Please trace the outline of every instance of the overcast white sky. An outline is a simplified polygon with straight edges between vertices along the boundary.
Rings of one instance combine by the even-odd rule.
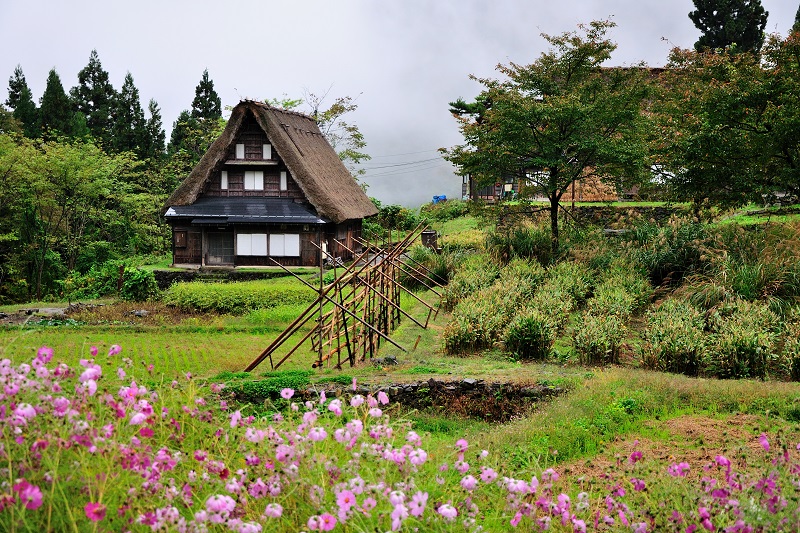
[[[497,63],[532,63],[547,47],[540,33],[556,34],[575,29],[578,23],[610,18],[618,24],[610,37],[620,45],[610,64],[621,65],[644,61],[653,67],[663,65],[672,46],[691,48],[700,34],[686,15],[694,8],[691,0],[230,0],[226,2],[201,0],[0,0],[0,100],[6,100],[8,78],[20,63],[37,102],[43,92],[48,71],[55,66],[67,91],[77,83],[77,72],[87,64],[91,50],[95,48],[116,89],[120,88],[127,71],[131,71],[144,108],[152,97],[159,103],[167,131],[182,109],[189,109],[203,70],[207,68],[224,105],[235,105],[241,98],[260,99],[301,96],[306,91],[356,97],[359,108],[351,117],[367,139],[369,194],[384,202],[417,206],[438,194],[459,198],[461,180],[444,160],[437,160],[437,149],[461,143],[455,120],[448,114],[448,103],[459,97],[471,100],[481,89],[467,75],[494,76]],[[767,31],[786,34],[793,23],[799,0],[761,0],[769,15]]]

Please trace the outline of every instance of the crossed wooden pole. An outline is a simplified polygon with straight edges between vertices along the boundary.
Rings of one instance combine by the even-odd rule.
[[[353,239],[364,249],[358,254],[339,241],[335,241],[340,247],[348,251],[355,259],[339,273],[334,265],[334,280],[329,284],[316,287],[276,261],[272,261],[292,276],[318,293],[317,298],[265,349],[244,370],[250,372],[268,358],[273,371],[287,360],[311,338],[311,349],[318,354],[313,367],[319,367],[329,361],[335,361],[335,368],[340,369],[346,361],[352,366],[374,356],[384,340],[404,352],[408,351],[388,336],[405,316],[419,327],[426,329],[432,316],[438,314],[439,303],[432,305],[401,284],[400,275],[413,277],[420,284],[440,298],[441,285],[427,267],[408,255],[408,250],[426,228],[421,225],[397,242],[388,244],[381,248],[359,239]],[[423,324],[400,307],[400,293],[408,294],[429,310]],[[276,353],[294,339],[303,327],[312,319],[316,319],[316,324],[302,335],[276,363]]]

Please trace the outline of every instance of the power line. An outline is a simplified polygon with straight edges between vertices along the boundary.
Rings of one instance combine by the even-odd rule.
[[[433,150],[427,150],[412,152],[394,154],[376,155],[371,155],[371,159],[393,157],[407,155],[412,155],[426,153],[435,152],[439,152],[438,148]]]
[[[437,161],[443,159],[440,157],[435,157],[437,158],[432,158],[414,161],[384,165],[369,167],[365,164],[364,166],[368,169],[372,170],[379,169],[396,167],[409,166],[414,165],[421,164],[432,161]]]

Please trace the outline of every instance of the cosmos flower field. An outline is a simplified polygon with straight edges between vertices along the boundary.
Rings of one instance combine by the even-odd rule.
[[[198,380],[189,375],[175,381],[146,386],[128,376],[133,362],[125,357],[124,348],[114,344],[106,354],[92,347],[76,368],[60,362],[51,348],[41,347],[29,363],[15,365],[8,359],[0,360],[0,531],[231,531],[245,533],[268,531],[681,531],[755,532],[799,529],[798,490],[800,486],[800,454],[796,443],[783,442],[780,435],[760,435],[757,455],[728,457],[722,453],[699,465],[677,458],[663,465],[636,449],[597,479],[565,474],[552,467],[538,472],[512,470],[506,457],[475,448],[463,437],[443,446],[414,431],[384,392],[363,396],[353,390],[338,397],[301,401],[296,390],[284,389],[268,415],[236,402],[221,384]]]

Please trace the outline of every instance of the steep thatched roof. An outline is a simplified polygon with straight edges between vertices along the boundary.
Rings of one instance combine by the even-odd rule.
[[[196,201],[210,175],[225,161],[228,149],[234,143],[248,113],[253,115],[296,182],[320,215],[337,223],[347,220],[363,218],[377,213],[375,206],[355,181],[336,153],[324,137],[315,121],[306,115],[273,107],[259,102],[242,101],[233,109],[226,127],[220,137],[214,141],[197,165],[166,202],[165,210],[172,206],[190,205]]]

